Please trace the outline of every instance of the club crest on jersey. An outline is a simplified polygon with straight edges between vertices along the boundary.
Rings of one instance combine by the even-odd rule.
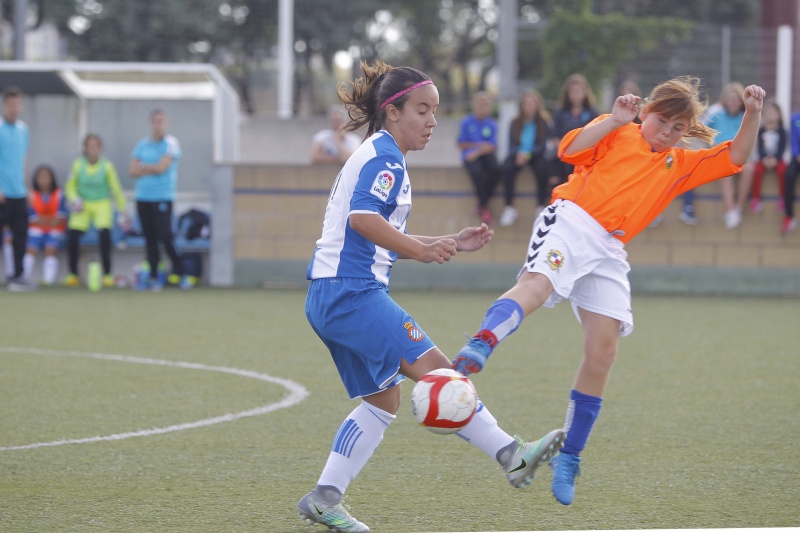
[[[550,266],[551,270],[555,271],[562,267],[564,260],[564,255],[560,251],[556,250],[551,250],[548,252],[547,259],[548,265]]]
[[[668,154],[665,161],[666,170],[671,170],[672,166],[673,166],[674,160],[673,156],[670,154]]]
[[[395,175],[389,170],[382,170],[377,175],[375,179],[370,192],[375,196],[385,201],[388,201],[389,194],[396,181]]]
[[[405,322],[404,327],[407,331],[408,336],[412,341],[417,342],[424,340],[424,333],[411,322]]]

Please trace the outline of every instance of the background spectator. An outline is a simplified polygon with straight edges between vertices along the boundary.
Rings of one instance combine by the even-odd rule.
[[[146,244],[146,257],[149,268],[149,276],[142,276],[142,285],[137,285],[137,290],[149,290],[160,291],[163,287],[163,283],[158,276],[158,266],[160,259],[159,244],[163,245],[171,261],[172,274],[179,277],[181,289],[191,289],[191,282],[184,274],[182,258],[174,243],[172,224],[173,203],[175,196],[178,161],[181,156],[181,149],[177,138],[167,133],[167,117],[163,110],[157,109],[150,114],[151,135],[139,141],[133,151],[129,171],[136,181],[135,192],[137,210]]]
[[[733,139],[740,128],[744,114],[744,88],[740,82],[731,82],[724,87],[719,98],[720,107],[710,111],[705,122],[709,126],[718,132],[714,140],[714,145]],[[753,165],[747,162],[739,174],[739,182],[735,192],[735,175],[720,180],[720,187],[725,210],[724,221],[727,228],[732,229],[741,224],[743,208],[751,189],[753,174]]]
[[[641,97],[642,95],[641,89],[639,85],[635,82],[631,80],[624,80],[619,86],[617,92],[617,96],[621,95],[630,94]],[[641,124],[641,119],[638,115],[633,121],[634,124]]]
[[[12,246],[14,262],[14,276],[8,280],[8,289],[12,291],[36,290],[34,286],[27,282],[24,277],[23,259],[26,249],[29,216],[27,201],[28,192],[25,182],[25,173],[26,159],[29,146],[29,127],[19,118],[23,109],[23,94],[18,87],[10,86],[3,91],[3,116],[0,122],[0,227],[8,226],[12,236]]]
[[[347,122],[346,112],[340,108],[332,108],[328,115],[330,127],[317,132],[312,139],[312,147],[311,160],[312,164],[343,164],[361,144],[361,140],[357,134],[341,129]]]
[[[70,176],[65,187],[67,199],[70,207],[68,238],[68,253],[69,273],[62,283],[68,286],[79,286],[78,266],[80,238],[93,223],[98,235],[103,273],[102,285],[108,287],[114,286],[114,279],[111,273],[111,232],[114,223],[112,197],[116,200],[121,226],[127,226],[128,222],[125,213],[126,201],[113,163],[102,156],[102,141],[97,134],[88,134],[84,140],[84,155],[74,161]]]
[[[791,148],[791,160],[786,175],[784,198],[784,217],[782,221],[781,233],[785,235],[797,228],[797,221],[794,215],[795,190],[797,177],[800,172],[800,112],[796,112],[791,118],[790,128]]]
[[[750,206],[751,213],[760,213],[763,209],[761,201],[761,187],[764,174],[768,171],[774,172],[777,178],[779,190],[778,211],[784,212],[784,202],[785,176],[787,165],[783,158],[786,147],[787,135],[782,118],[782,111],[779,104],[774,99],[766,102],[762,115],[762,125],[759,131],[757,146],[758,158],[754,165],[754,172]]]
[[[550,203],[550,189],[548,182],[547,165],[544,154],[547,138],[553,121],[544,105],[543,100],[539,92],[533,89],[524,91],[520,98],[518,115],[512,120],[510,127],[510,152],[503,166],[503,173],[505,200],[505,207],[500,219],[501,226],[508,226],[514,223],[519,215],[513,206],[515,195],[515,184],[518,171],[528,165],[533,173],[536,181],[538,202],[537,213]]]
[[[477,199],[477,214],[484,223],[491,224],[493,220],[488,204],[500,178],[500,170],[496,154],[497,144],[497,123],[490,115],[492,107],[492,99],[490,94],[486,92],[478,92],[472,98],[472,114],[465,117],[461,122],[458,140],[462,161],[471,179]]]
[[[27,241],[27,251],[23,259],[24,275],[26,282],[30,283],[38,252],[42,250],[45,255],[42,266],[42,284],[50,286],[54,283],[58,272],[59,262],[57,254],[63,243],[67,219],[66,203],[53,169],[45,164],[36,168],[31,179],[32,190],[30,196],[28,240]]]
[[[558,105],[553,114],[553,125],[547,149],[549,173],[549,185],[553,187],[565,182],[573,170],[573,166],[563,162],[556,156],[556,149],[563,136],[571,130],[583,127],[599,115],[596,106],[596,99],[591,87],[587,80],[582,74],[574,73],[567,78],[561,88],[558,99]]]

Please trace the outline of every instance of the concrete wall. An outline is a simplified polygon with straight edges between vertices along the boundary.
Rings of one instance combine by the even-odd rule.
[[[157,108],[165,110],[168,121],[168,132],[178,138],[182,151],[178,174],[178,190],[189,192],[210,192],[213,167],[212,101],[93,100],[88,103],[88,131],[99,133],[104,139],[106,156],[110,158],[117,167],[123,188],[132,190],[134,183],[127,173],[132,151],[137,142],[150,133],[149,115],[152,110]]]
[[[57,95],[25,96],[22,120],[28,124],[30,131],[30,144],[26,180],[30,184],[31,174],[36,166],[44,163],[53,167],[62,186],[66,182],[71,163],[79,154],[79,101],[76,97]]]
[[[104,139],[104,153],[116,166],[124,189],[132,189],[134,185],[127,172],[131,154],[137,141],[149,134],[149,113],[156,108],[165,109],[169,122],[168,131],[179,139],[183,153],[179,166],[178,191],[210,194],[212,188],[213,160],[212,101],[93,100],[86,103],[88,132],[97,133]],[[76,97],[55,95],[26,96],[22,120],[29,124],[31,139],[28,176],[37,165],[45,163],[53,166],[62,185],[67,178],[73,161],[82,153],[82,140],[80,130],[80,102]]]
[[[668,207],[661,225],[646,230],[627,246],[633,268],[632,283],[643,290],[776,293],[800,295],[800,231],[782,237],[779,232],[781,215],[776,209],[777,189],[775,176],[767,175],[764,186],[765,211],[759,215],[746,214],[742,226],[733,230],[725,229],[718,183],[712,183],[697,190],[696,210],[700,220],[698,226],[687,226],[678,220],[680,205],[678,200]],[[231,224],[234,279],[237,285],[301,285],[305,283],[305,268],[321,232],[322,220],[330,187],[339,168],[284,165],[240,165],[234,168]],[[495,239],[487,248],[473,254],[461,254],[450,265],[436,266],[399,262],[393,270],[392,286],[483,288],[498,290],[509,286],[524,257],[536,206],[532,175],[526,170],[518,176],[519,198],[515,205],[522,215],[512,227],[495,226]],[[416,166],[410,169],[414,192],[414,206],[407,226],[410,233],[429,235],[450,234],[478,222],[473,213],[475,202],[467,176],[461,168]],[[503,208],[499,190],[491,204],[496,217]]]

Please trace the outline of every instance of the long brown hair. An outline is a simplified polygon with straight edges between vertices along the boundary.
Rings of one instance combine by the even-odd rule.
[[[558,99],[558,108],[567,110],[571,109],[572,104],[569,98],[569,90],[572,85],[577,84],[581,85],[584,89],[585,97],[583,103],[583,108],[586,109],[594,108],[596,104],[596,98],[592,89],[586,77],[578,73],[574,73],[567,77],[561,88]]]
[[[677,118],[684,118],[688,120],[689,126],[681,141],[683,142],[691,138],[695,138],[708,143],[712,143],[717,132],[706,125],[700,120],[706,109],[707,103],[700,98],[700,79],[692,76],[681,76],[660,84],[655,87],[645,102],[643,110],[648,113],[654,113],[670,119]]]
[[[537,103],[537,111],[533,119],[536,124],[536,143],[541,142],[546,136],[552,124],[552,119],[544,104],[541,94],[536,89],[527,89],[521,95],[519,99],[517,116],[512,120],[510,128],[511,141],[513,145],[519,145],[522,129],[526,121],[523,112],[524,102],[528,97],[532,97]]]
[[[382,128],[386,115],[386,107],[380,108],[383,102],[415,84],[424,81],[430,81],[430,77],[418,70],[410,67],[393,67],[381,61],[377,61],[372,65],[362,61],[360,65],[363,75],[352,82],[344,82],[337,85],[337,93],[340,100],[344,103],[351,121],[343,128],[347,131],[353,131],[367,125],[366,138]],[[409,94],[403,94],[390,101],[392,105],[401,110]]]

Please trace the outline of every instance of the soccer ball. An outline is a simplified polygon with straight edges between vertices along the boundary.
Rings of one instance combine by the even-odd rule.
[[[457,371],[447,368],[443,368],[426,373],[415,385],[411,395],[412,413],[417,421],[431,431],[438,434],[450,434],[455,433],[467,425],[473,417],[478,405],[478,397],[476,389],[469,379]]]

